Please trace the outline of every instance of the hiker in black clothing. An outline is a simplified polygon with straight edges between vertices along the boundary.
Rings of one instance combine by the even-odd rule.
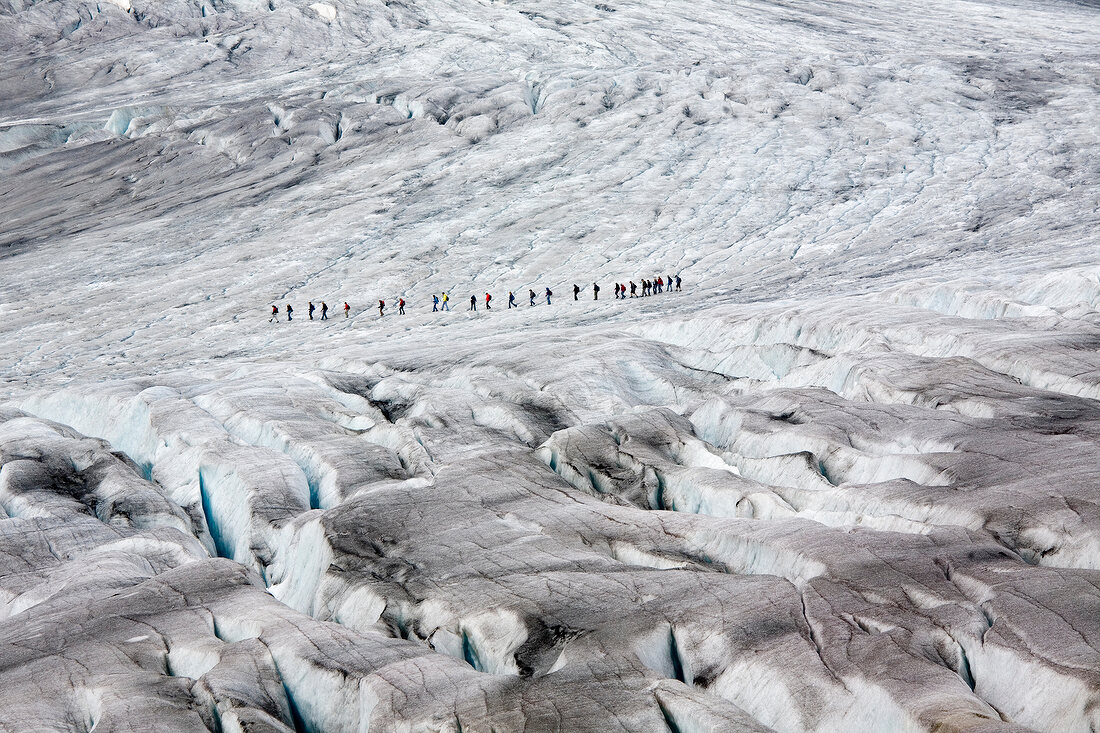
[[[286,310],[287,318],[288,322],[292,320],[292,316],[293,310],[292,306],[289,304],[286,305]]]
[[[476,303],[477,303],[475,295],[471,295],[470,300],[470,306],[468,310],[476,311]]]
[[[600,289],[598,285],[599,284],[593,283],[594,300],[598,300],[598,294]]]
[[[529,293],[529,306],[535,306],[535,300],[536,294],[534,290],[530,288]]]
[[[633,298],[638,296],[636,294],[637,290],[637,286],[635,282],[630,280],[630,297]]]
[[[509,293],[508,306],[509,309],[516,307],[514,293],[510,291]]]
[[[277,323],[279,322],[278,315],[278,308],[275,304],[272,307],[272,313],[269,319],[269,323],[273,321]]]
[[[574,284],[573,292],[575,301],[579,300],[578,296],[581,289],[580,289],[578,285]]]
[[[551,297],[553,294],[551,290],[547,287],[545,291],[545,296],[547,301],[547,305],[551,305]]]
[[[614,289],[613,291],[614,295],[614,299],[618,299],[619,295],[619,286],[617,282],[614,285]]]
[[[315,308],[314,304],[309,300],[308,309],[308,314],[309,320],[313,320],[313,315]]]
[[[384,300],[380,299],[379,302],[379,311],[380,317],[384,317],[384,310],[385,304]]]
[[[322,300],[321,316],[321,320],[327,320],[327,312],[328,308],[326,303]]]
[[[682,281],[680,276],[678,274],[675,278],[676,287],[676,291],[681,291],[681,285]]]

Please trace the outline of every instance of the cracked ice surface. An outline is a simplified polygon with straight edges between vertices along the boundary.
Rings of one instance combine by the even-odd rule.
[[[0,618],[0,730],[429,731],[1089,731],[1100,727],[1100,15],[1089,2],[645,3],[195,1],[0,1]],[[431,292],[505,296],[513,289],[522,309],[431,314]],[[682,274],[687,291],[622,303],[611,300],[611,282]],[[306,300],[353,304],[353,318],[308,322]],[[600,280],[606,300],[571,302],[568,289]],[[409,315],[376,319],[372,302],[407,299]],[[270,303],[295,305],[295,323],[267,324]],[[529,309],[524,292],[551,287],[561,298]]]

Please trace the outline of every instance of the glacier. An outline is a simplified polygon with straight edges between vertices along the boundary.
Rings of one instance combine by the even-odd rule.
[[[534,2],[527,0],[0,0],[0,730],[281,732],[458,731],[1030,731],[1087,733],[1100,728],[1100,6],[1077,0],[638,2]],[[617,301],[613,284],[682,276],[684,290]],[[520,308],[464,311],[470,295],[505,303],[513,291]],[[431,312],[431,296],[447,292],[454,311]],[[308,301],[333,311],[325,322],[307,318]]]

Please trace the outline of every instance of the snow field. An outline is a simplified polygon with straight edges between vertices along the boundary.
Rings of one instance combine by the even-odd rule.
[[[469,3],[447,0],[376,3],[0,1],[0,498],[0,705],[5,723],[23,730],[306,731],[1091,731],[1099,711],[1100,425],[1097,18],[1089,4],[1016,2],[848,3]],[[686,291],[614,303],[611,281],[682,273]],[[514,289],[521,309],[461,312],[470,294],[502,300]],[[372,303],[402,297],[409,315],[376,318]],[[268,308],[293,304],[294,323],[266,324]],[[553,306],[527,307],[524,292],[555,290]],[[456,312],[430,313],[429,296],[446,290]],[[308,299],[335,311],[324,324],[306,320]],[[574,281],[590,297],[570,301]]]

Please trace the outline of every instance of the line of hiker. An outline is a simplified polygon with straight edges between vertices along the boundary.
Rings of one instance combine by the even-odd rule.
[[[642,278],[640,286],[633,281],[629,281],[629,295],[627,295],[628,285],[616,282],[614,286],[614,299],[623,299],[648,296],[665,292],[682,291],[682,280],[680,276],[670,275],[666,278],[659,276],[651,280]],[[449,293],[443,292],[437,295],[433,294],[433,312],[451,311]],[[507,309],[518,308],[515,293],[510,291],[508,296]],[[279,307],[272,304],[270,322],[279,322]],[[468,311],[477,311],[479,298],[475,295],[471,295]],[[328,320],[328,305],[321,300],[321,314],[319,320]],[[406,302],[403,297],[397,300],[398,315],[404,315]],[[491,310],[492,294],[484,293],[484,310]],[[538,296],[535,290],[529,289],[529,306],[535,306]],[[385,317],[386,301],[379,299],[378,304],[379,317]],[[287,321],[292,321],[294,309],[291,304],[286,304],[285,311]],[[547,286],[544,293],[547,306],[552,304],[553,292]],[[595,281],[592,285],[593,300],[598,300],[601,288]],[[308,305],[308,319],[314,321],[315,305],[311,300]],[[582,288],[574,283],[573,290],[574,301],[578,301]],[[343,307],[345,318],[349,318],[351,306],[345,301]]]
[[[279,322],[279,309],[277,305],[272,305],[271,316],[268,322]],[[323,300],[321,303],[321,314],[319,320],[328,320],[328,306]],[[308,319],[313,321],[316,307],[312,301],[308,302]],[[287,321],[292,321],[294,310],[291,304],[286,304],[285,311]],[[343,308],[345,314],[345,318],[349,318],[350,314],[350,305],[345,301]]]

